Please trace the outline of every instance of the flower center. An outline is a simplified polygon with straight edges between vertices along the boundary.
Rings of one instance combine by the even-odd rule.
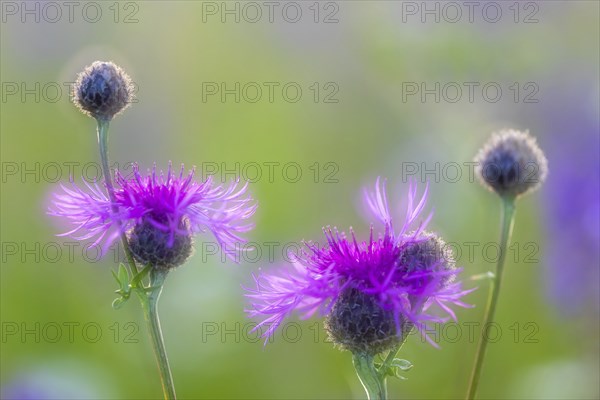
[[[145,218],[128,232],[128,243],[135,259],[143,265],[151,265],[156,268],[165,269],[170,269],[181,265],[189,258],[193,251],[192,237],[187,220],[180,221],[178,232],[173,233],[157,227]]]
[[[325,327],[331,340],[342,349],[351,351],[355,353],[365,353],[373,355],[390,349],[401,342],[404,334],[397,332],[393,311],[385,310],[379,306],[373,296],[366,294],[355,288],[350,288],[343,291],[335,303],[325,322]],[[410,330],[401,315],[400,322],[406,335]]]

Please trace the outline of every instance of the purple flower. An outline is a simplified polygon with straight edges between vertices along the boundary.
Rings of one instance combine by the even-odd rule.
[[[137,261],[167,267],[179,266],[191,253],[191,234],[210,231],[228,255],[233,258],[234,249],[232,244],[245,241],[238,235],[252,229],[253,225],[246,220],[252,216],[257,206],[246,193],[247,183],[240,187],[238,180],[226,185],[214,185],[210,177],[203,182],[194,181],[194,169],[185,177],[183,164],[179,174],[173,173],[170,163],[166,176],[154,166],[146,176],[142,176],[137,165],[133,163],[133,178],[128,178],[117,171],[114,203],[98,184],[87,184],[83,190],[72,182],[70,186],[61,185],[63,192],[54,194],[53,206],[49,209],[49,214],[66,219],[73,225],[73,229],[59,236],[71,236],[78,240],[94,240],[93,245],[103,244],[103,253],[122,233],[127,232],[130,247]]]
[[[425,207],[428,186],[418,202],[416,185],[411,181],[406,219],[398,231],[394,231],[384,184],[378,178],[375,193],[365,192],[365,199],[370,210],[384,226],[384,231],[376,239],[372,226],[368,241],[359,242],[352,230],[349,237],[336,229],[324,228],[327,244],[324,248],[308,242],[302,253],[294,259],[291,266],[279,272],[255,276],[256,289],[247,289],[253,307],[247,311],[249,316],[264,318],[256,327],[269,326],[263,336],[268,338],[291,312],[298,312],[306,319],[318,311],[327,316],[326,327],[333,341],[342,347],[354,351],[368,351],[375,353],[388,349],[414,326],[424,333],[427,322],[442,322],[448,319],[429,313],[434,305],[450,317],[457,319],[449,305],[469,307],[459,299],[473,290],[463,290],[461,283],[453,280],[460,271],[455,267],[451,252],[438,237],[423,230],[433,214],[424,219],[414,231],[410,231]]]
[[[598,111],[597,84],[589,85],[589,79],[561,82],[547,95],[552,101],[544,103],[537,118],[544,123],[540,129],[546,132],[545,141],[548,157],[554,168],[540,198],[543,203],[543,221],[547,241],[540,245],[545,254],[543,259],[547,296],[562,314],[561,317],[580,318],[580,322],[598,329],[600,314],[600,248],[598,244],[600,240],[600,159],[597,151],[600,146],[600,115]],[[577,103],[583,98],[585,107]]]

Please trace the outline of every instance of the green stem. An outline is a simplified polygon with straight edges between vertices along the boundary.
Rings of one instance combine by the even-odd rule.
[[[472,372],[467,399],[474,399],[476,394],[481,374],[482,367],[488,342],[487,329],[492,321],[493,322],[499,296],[507,250],[514,222],[515,202],[515,198],[502,198],[502,204],[503,206],[502,213],[500,247],[500,252],[497,264],[495,276],[492,280],[485,312],[483,328],[479,343],[474,366]]]
[[[165,400],[169,400],[176,399],[176,394],[162,333],[157,308],[159,299],[167,272],[157,271],[154,267],[150,272],[150,285],[146,290],[142,289],[138,291],[148,329],[151,339],[154,351],[160,374],[163,393]]]
[[[112,209],[115,214],[119,212],[114,191],[114,187],[112,181],[112,175],[109,167],[108,148],[108,140],[109,120],[97,119],[97,131],[102,169],[107,189],[112,205]],[[128,245],[126,236],[124,232],[121,232],[120,236],[126,257],[128,263],[131,269],[132,274],[135,275],[138,271],[137,267],[130,249]],[[119,226],[120,229],[120,222],[118,222]]]
[[[405,338],[402,343],[395,347],[391,350],[388,353],[379,370],[380,375],[381,374],[385,374],[389,367],[390,369],[391,364],[395,358],[400,349],[400,348],[404,342]]]
[[[402,340],[394,347],[389,351],[385,359],[379,368],[375,367],[373,356],[365,353],[361,353],[353,354],[353,363],[358,376],[367,394],[368,400],[383,400],[387,399],[387,384],[386,380],[388,376],[388,372],[397,354],[405,342],[413,326],[403,326]]]
[[[383,376],[385,380],[386,373],[391,364],[395,358],[397,354],[406,341],[410,333],[414,327],[411,323],[407,328],[406,324],[403,328],[402,341],[389,351],[386,357],[379,370],[379,373],[384,375]]]
[[[353,354],[353,363],[358,376],[367,394],[367,398],[370,400],[384,400],[387,398],[387,394],[385,381],[385,377],[380,374],[375,367],[374,364],[373,356],[371,355],[361,353],[359,354]]]
[[[162,271],[152,268],[150,272],[150,282],[148,288],[136,286],[141,282],[136,282],[135,290],[139,297],[141,302],[144,314],[159,369],[164,398],[167,400],[172,400],[176,399],[176,395],[161,329],[157,308],[159,299],[167,272]],[[97,119],[97,129],[98,139],[102,169],[106,186],[110,200],[112,204],[112,210],[115,214],[119,212],[112,180],[112,176],[109,165],[108,150],[108,140],[109,120]],[[126,237],[125,233],[122,231],[120,235],[127,261],[130,267],[133,276],[138,275],[138,270]],[[121,224],[118,222],[120,228]]]

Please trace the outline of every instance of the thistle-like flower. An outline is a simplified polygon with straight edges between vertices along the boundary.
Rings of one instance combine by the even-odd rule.
[[[538,188],[546,178],[548,170],[546,157],[537,144],[535,139],[526,131],[524,132],[508,129],[493,134],[489,141],[482,147],[475,158],[477,164],[476,172],[482,184],[501,196],[516,197]]]
[[[294,260],[292,267],[278,272],[255,276],[256,289],[247,289],[252,306],[247,312],[250,316],[263,318],[256,328],[267,327],[263,336],[269,337],[286,318],[295,311],[308,318],[319,310],[326,318],[326,328],[332,340],[340,347],[357,353],[374,355],[401,344],[414,326],[424,334],[427,323],[446,321],[443,317],[430,312],[434,305],[456,320],[450,305],[469,307],[459,299],[473,290],[462,290],[462,283],[453,281],[460,271],[456,268],[450,251],[438,237],[424,231],[431,214],[420,223],[414,231],[410,230],[425,207],[428,187],[418,202],[416,186],[411,182],[408,198],[408,208],[405,221],[396,233],[393,228],[384,183],[377,179],[375,193],[365,193],[366,204],[384,226],[383,234],[376,238],[372,226],[369,240],[359,242],[351,230],[350,239],[342,232],[328,228],[324,230],[328,245],[321,247],[308,242],[302,254]],[[426,335],[431,344],[436,344]]]
[[[130,78],[120,67],[111,62],[95,61],[84,69],[78,76],[74,86],[73,95],[74,102],[82,112],[99,120],[108,121],[128,107],[132,100],[134,87]]]
[[[210,177],[205,182],[195,182],[193,169],[186,177],[183,164],[179,174],[173,172],[170,163],[166,175],[154,168],[146,176],[142,176],[138,166],[133,164],[133,178],[128,178],[117,171],[114,204],[98,184],[87,184],[85,190],[72,183],[69,187],[62,185],[62,192],[54,194],[53,206],[49,209],[49,214],[67,219],[74,225],[74,229],[61,235],[69,235],[79,240],[94,240],[93,245],[103,244],[103,252],[123,233],[127,234],[128,244],[136,260],[143,265],[151,265],[156,268],[169,269],[183,264],[192,252],[192,234],[210,230],[227,255],[234,257],[234,243],[245,241],[240,235],[253,227],[247,220],[255,213],[256,205],[246,193],[247,183],[241,187],[238,180],[226,185],[214,185]]]

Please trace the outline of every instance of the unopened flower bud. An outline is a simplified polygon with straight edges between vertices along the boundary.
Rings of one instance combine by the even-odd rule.
[[[74,102],[82,112],[99,120],[103,120],[108,121],[128,107],[132,100],[133,94],[133,85],[129,76],[118,66],[111,62],[96,61],[84,69],[78,76],[74,86]]]
[[[527,192],[537,189],[543,182],[547,176],[548,168],[546,158],[533,137],[528,133],[515,130],[503,130],[492,135],[491,139],[480,150],[475,159],[476,165],[476,172],[482,184],[503,197],[514,198]]]

